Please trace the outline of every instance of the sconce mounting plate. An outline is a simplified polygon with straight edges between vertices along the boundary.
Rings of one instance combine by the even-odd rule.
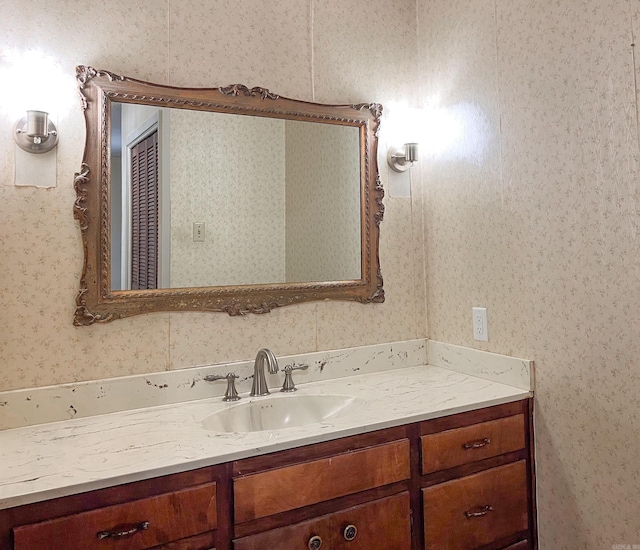
[[[405,156],[404,147],[389,147],[387,155],[387,161],[390,167],[396,172],[403,172],[407,170],[411,167],[411,163],[404,162]]]
[[[40,138],[40,142],[34,138],[27,135],[27,117],[25,116],[15,123],[13,131],[14,139],[18,146],[25,151],[32,153],[40,154],[45,153],[53,149],[58,144],[58,135],[54,123],[49,119],[47,129],[48,136]]]
[[[389,147],[387,155],[387,160],[391,169],[397,172],[403,172],[411,168],[418,159],[418,143],[405,143],[402,148],[394,147]]]

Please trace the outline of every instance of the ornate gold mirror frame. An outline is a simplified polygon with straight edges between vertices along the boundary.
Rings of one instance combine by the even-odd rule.
[[[84,249],[84,263],[73,323],[80,326],[151,312],[202,310],[241,315],[248,313],[266,313],[274,308],[297,303],[329,299],[379,303],[384,301],[383,281],[379,264],[379,227],[384,214],[383,195],[377,164],[377,143],[382,106],[378,104],[337,105],[322,105],[281,97],[262,88],[249,88],[239,85],[207,89],[178,88],[144,82],[85,66],[78,66],[75,70],[86,123],[86,142],[81,171],[75,175],[76,199],[73,214],[80,224]],[[111,164],[110,153],[112,101],[165,107],[315,122],[355,127],[359,128],[360,150],[360,192],[361,278],[356,280],[183,288],[166,288],[150,290],[111,290],[111,208],[110,201]]]

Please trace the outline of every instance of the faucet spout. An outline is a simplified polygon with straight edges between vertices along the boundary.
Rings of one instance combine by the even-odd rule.
[[[279,369],[276,356],[267,348],[259,350],[256,356],[254,364],[254,372],[252,389],[250,395],[251,397],[268,395],[269,393],[265,376],[265,363],[271,375],[277,373]]]

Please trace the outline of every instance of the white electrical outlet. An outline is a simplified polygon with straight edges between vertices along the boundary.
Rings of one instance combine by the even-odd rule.
[[[205,222],[193,222],[193,242],[205,242]]]
[[[481,341],[488,341],[487,308],[483,307],[473,307],[472,309],[473,327],[474,339]]]

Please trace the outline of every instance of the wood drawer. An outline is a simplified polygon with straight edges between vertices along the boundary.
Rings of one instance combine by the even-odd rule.
[[[406,550],[411,548],[410,499],[408,491],[397,495],[374,501],[293,525],[234,540],[234,550],[308,550],[311,537],[320,537],[322,542],[321,548],[329,550],[368,550],[375,549],[394,550]],[[352,541],[346,541],[344,534],[345,528],[350,525],[357,527],[357,533]]]
[[[476,474],[423,489],[423,501],[426,550],[470,550],[528,529],[527,492],[527,477],[526,462],[522,460],[517,462],[494,468]]]
[[[234,479],[234,507],[236,524],[275,514],[408,479],[410,475],[409,440],[403,439],[394,442],[375,446],[326,458],[288,466],[240,477]]]
[[[523,413],[511,416],[432,434],[421,436],[422,464],[422,471],[423,475],[511,452],[525,448],[525,426]]]
[[[142,550],[216,529],[217,523],[216,500],[216,483],[210,483],[187,489],[71,515],[39,523],[14,528],[14,550],[29,550],[55,548],[67,550]],[[125,532],[143,523],[148,522],[148,528],[119,538],[106,538],[99,540],[97,535],[101,532]]]

